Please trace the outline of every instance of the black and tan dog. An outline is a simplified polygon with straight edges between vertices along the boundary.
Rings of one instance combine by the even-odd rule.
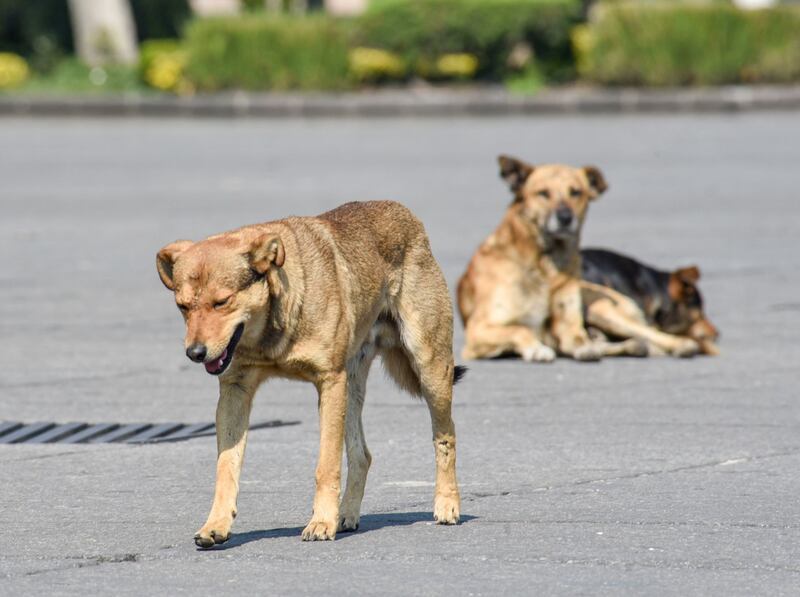
[[[432,422],[436,469],[433,518],[441,524],[455,524],[459,519],[460,500],[456,477],[456,438],[451,413],[452,387],[464,370],[454,366],[452,347],[453,321],[452,305],[443,274],[432,254],[422,223],[406,208],[394,202],[349,203],[317,217],[295,217],[242,228],[197,242],[177,241],[158,252],[157,267],[162,282],[173,294],[186,323],[185,354],[220,380],[216,425],[218,452],[216,486],[211,512],[194,540],[202,548],[227,541],[234,517],[252,399],[257,388],[270,377],[280,376],[311,382],[319,392],[320,447],[312,518],[301,534],[304,540],[332,540],[338,531],[356,530],[371,456],[365,443],[361,416],[368,372],[373,359],[380,354],[386,370],[399,386],[426,399]],[[347,482],[340,506],[341,467],[343,442],[347,453]]]
[[[505,354],[516,354],[528,361],[550,362],[559,353],[584,361],[596,360],[604,356],[641,352],[641,343],[635,341],[618,343],[592,342],[585,330],[581,297],[580,232],[590,203],[606,190],[607,185],[600,170],[591,166],[579,168],[562,165],[532,165],[511,157],[499,156],[500,174],[515,195],[498,227],[479,247],[459,282],[457,292],[459,310],[465,326],[466,344],[462,354],[465,359],[491,358]]]
[[[715,344],[719,332],[704,314],[702,297],[697,285],[701,273],[696,265],[671,271],[664,271],[644,264],[630,257],[602,249],[583,249],[581,253],[583,284],[582,289],[587,324],[614,338],[635,338],[646,342],[650,354],[669,354],[675,356],[691,356],[698,353],[713,355],[719,354]]]

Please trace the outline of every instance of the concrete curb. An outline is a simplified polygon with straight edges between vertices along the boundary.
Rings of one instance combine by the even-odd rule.
[[[240,92],[195,96],[186,98],[163,95],[59,96],[0,95],[0,116],[97,116],[198,117],[353,117],[494,115],[668,112],[721,112],[763,110],[800,110],[800,86],[782,87],[737,87],[661,90],[571,88],[548,90],[534,96],[516,96],[501,88],[459,89],[419,89],[387,90],[340,94],[300,93],[261,94]]]

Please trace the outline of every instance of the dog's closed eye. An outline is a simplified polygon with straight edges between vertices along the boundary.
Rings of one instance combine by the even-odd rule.
[[[580,189],[573,187],[571,187],[569,191],[571,197],[578,197],[582,194],[581,193]]]
[[[213,305],[214,309],[219,309],[229,304],[231,300],[233,295],[229,295],[228,297],[215,301]]]
[[[549,199],[550,197],[550,193],[548,190],[544,189],[545,190],[539,190],[537,194],[541,197],[545,199]]]

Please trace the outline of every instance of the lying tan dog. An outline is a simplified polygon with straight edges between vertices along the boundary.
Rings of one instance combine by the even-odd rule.
[[[587,324],[607,336],[614,338],[638,338],[646,344],[648,355],[665,354],[682,357],[692,356],[696,354],[719,355],[716,344],[719,333],[703,312],[703,300],[697,284],[701,272],[696,265],[669,271],[659,270],[627,256],[604,249],[582,249],[582,283]]]
[[[459,282],[457,293],[459,310],[466,329],[466,344],[462,356],[467,359],[490,358],[505,354],[516,354],[528,361],[550,362],[556,357],[556,351],[582,361],[596,360],[605,355],[635,353],[642,351],[637,342],[614,345],[591,342],[584,327],[581,287],[580,234],[589,203],[607,189],[603,174],[595,167],[574,168],[562,165],[534,166],[508,156],[499,156],[500,173],[515,196],[497,229],[482,243]]]
[[[431,252],[423,225],[408,209],[394,202],[349,203],[317,217],[296,217],[242,228],[197,242],[177,241],[158,252],[157,267],[162,281],[173,293],[186,322],[186,355],[220,380],[216,422],[218,453],[215,498],[207,521],[194,537],[198,546],[209,547],[227,540],[237,511],[236,502],[253,395],[261,383],[274,375],[312,382],[319,392],[320,446],[312,519],[302,532],[303,540],[333,540],[337,532],[357,529],[370,458],[364,437],[361,415],[368,372],[375,355],[380,355],[388,373],[400,387],[425,399],[430,411],[437,469],[433,515],[440,524],[456,524],[459,519],[460,502],[455,469],[455,430],[451,415],[452,387],[464,370],[454,366],[452,348],[452,306],[445,280]],[[346,489],[339,505],[343,439],[346,446],[348,471]]]

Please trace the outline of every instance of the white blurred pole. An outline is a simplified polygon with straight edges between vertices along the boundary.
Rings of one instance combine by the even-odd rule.
[[[324,0],[325,9],[328,13],[339,16],[352,16],[361,14],[367,9],[367,0]]]
[[[194,13],[200,16],[211,16],[237,14],[240,10],[240,0],[189,0],[190,5]]]
[[[80,59],[91,66],[96,66],[108,63],[133,64],[138,61],[138,48],[135,24],[128,0],[68,0],[75,42],[76,51]]]
[[[754,10],[763,8],[767,8],[773,6],[777,4],[776,0],[733,0],[734,5],[735,5],[739,8],[747,10]]]

